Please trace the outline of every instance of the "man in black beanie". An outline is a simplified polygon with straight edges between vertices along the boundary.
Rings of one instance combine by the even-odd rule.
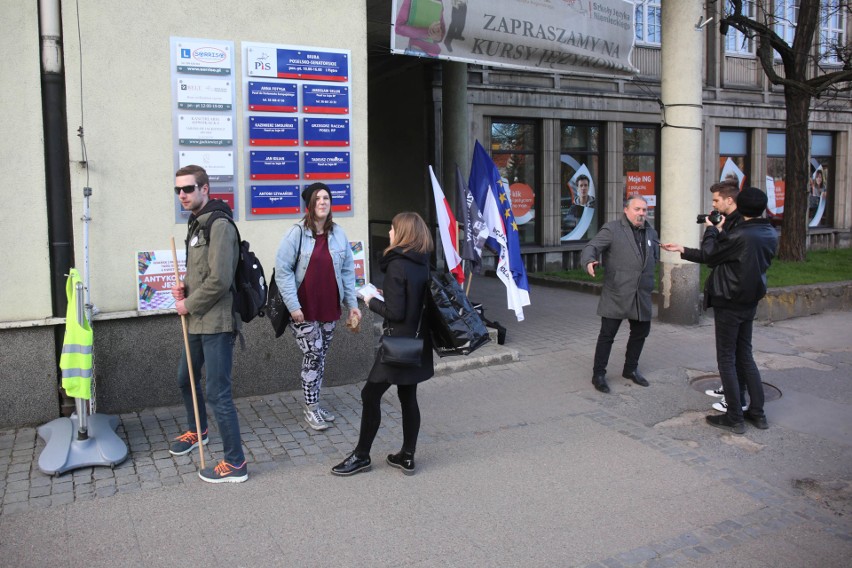
[[[745,420],[761,430],[769,427],[764,412],[764,396],[761,378],[752,354],[752,329],[758,303],[766,294],[766,272],[777,250],[778,235],[767,219],[760,218],[767,205],[767,194],[756,188],[750,187],[741,191],[737,197],[737,208],[744,221],[728,231],[721,229],[725,223],[725,216],[714,226],[709,219],[705,221],[706,228],[701,245],[703,260],[711,269],[704,288],[704,308],[713,307],[715,326],[717,361],[726,399],[732,401],[740,401],[740,386],[737,377],[738,368],[745,378],[751,404],[745,412],[739,404],[729,404],[725,414],[706,416],[707,422],[712,426],[739,434],[745,433]],[[661,245],[664,250],[681,253],[681,258],[688,260],[684,247],[673,242]]]

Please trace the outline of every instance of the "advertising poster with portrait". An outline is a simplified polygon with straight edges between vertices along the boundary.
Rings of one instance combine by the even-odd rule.
[[[578,240],[589,237],[588,233],[596,217],[597,212],[595,183],[590,171],[586,164],[581,164],[569,155],[562,155],[563,172],[573,170],[573,174],[565,183],[565,187],[562,193],[561,213],[562,219],[561,225],[563,235],[560,240],[564,242]]]

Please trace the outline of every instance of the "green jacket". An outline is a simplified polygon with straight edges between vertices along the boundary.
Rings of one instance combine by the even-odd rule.
[[[184,283],[186,297],[185,306],[189,313],[187,320],[189,333],[198,334],[210,334],[239,331],[241,324],[240,319],[233,311],[233,298],[231,290],[233,285],[239,254],[239,249],[235,228],[227,219],[217,219],[209,229],[209,243],[202,230],[210,216],[211,212],[218,209],[224,210],[231,216],[231,211],[225,203],[219,200],[211,200],[202,210],[197,217],[191,216],[188,222],[186,272]]]

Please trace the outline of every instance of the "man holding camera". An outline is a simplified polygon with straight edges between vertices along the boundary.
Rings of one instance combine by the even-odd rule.
[[[712,426],[738,434],[745,433],[745,420],[761,430],[769,427],[763,410],[764,396],[761,378],[752,354],[752,329],[758,303],[766,294],[766,272],[777,249],[778,235],[767,219],[760,218],[767,205],[767,195],[757,188],[749,187],[740,192],[736,199],[737,208],[743,220],[730,230],[726,230],[726,218],[723,214],[714,226],[709,217],[705,220],[706,228],[699,252],[690,252],[678,243],[664,243],[662,249],[672,252],[680,252],[683,259],[708,264],[711,270],[704,287],[704,308],[713,306],[714,314],[717,361],[725,395],[728,401],[741,401],[739,375],[743,377],[751,403],[745,412],[739,404],[728,404],[726,414],[707,416],[706,420]],[[713,192],[715,206],[717,192]]]
[[[742,222],[743,218],[737,209],[736,199],[739,192],[739,180],[735,177],[714,184],[709,188],[712,195],[713,212],[709,215],[698,215],[698,223],[704,224],[709,216],[711,224],[716,225],[721,221],[720,215],[724,215],[723,231],[729,232]],[[720,402],[715,402],[711,407],[721,412],[727,412],[728,399],[724,395],[724,390],[721,386],[717,388],[705,391],[709,396],[721,397]],[[701,249],[694,249],[685,247],[681,257],[686,260],[697,263],[707,263]],[[744,374],[738,367],[737,371],[740,387],[740,402],[744,411],[746,406],[745,393],[747,389]]]

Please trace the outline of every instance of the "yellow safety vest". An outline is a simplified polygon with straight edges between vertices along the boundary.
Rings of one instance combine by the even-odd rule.
[[[62,375],[62,386],[69,397],[91,399],[91,384],[93,373],[93,332],[83,312],[82,322],[77,320],[77,285],[81,280],[79,272],[72,268],[69,275],[66,286],[67,302],[66,326],[63,347],[59,365]]]

